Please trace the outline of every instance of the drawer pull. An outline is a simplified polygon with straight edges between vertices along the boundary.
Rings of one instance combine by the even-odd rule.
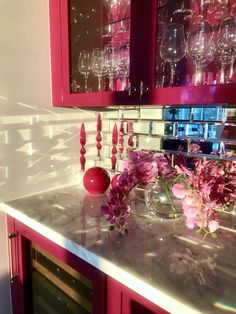
[[[10,276],[10,282],[13,283],[14,279],[18,277],[18,275],[16,274],[14,274],[13,267],[13,261],[12,244],[12,239],[16,237],[18,235],[15,233],[9,233],[8,236],[9,252],[9,260]]]

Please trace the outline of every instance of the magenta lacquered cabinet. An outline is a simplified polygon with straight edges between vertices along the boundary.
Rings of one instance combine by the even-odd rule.
[[[125,90],[105,90],[101,91],[91,90],[87,92],[83,92],[83,83],[77,84],[80,88],[80,92],[72,92],[71,87],[71,82],[73,74],[72,66],[74,61],[71,59],[77,60],[77,54],[73,55],[73,44],[73,40],[79,45],[81,40],[79,35],[73,39],[72,32],[71,21],[73,12],[78,11],[78,7],[74,7],[75,1],[71,0],[49,0],[50,24],[51,50],[52,99],[53,106],[65,106],[69,107],[78,106],[92,106],[96,107],[103,106],[135,104],[150,104],[155,105],[165,104],[169,105],[174,104],[178,105],[199,104],[211,104],[222,103],[235,104],[236,100],[235,87],[236,89],[236,83],[193,86],[157,87],[155,82],[157,57],[156,56],[158,45],[156,40],[158,32],[158,4],[158,0],[130,0],[130,10],[128,19],[129,25],[128,31],[129,35],[129,79]],[[102,5],[105,1],[98,0],[91,1],[97,5],[96,10],[101,10],[101,16],[104,16]],[[99,35],[101,45],[104,45],[104,35]],[[165,5],[172,2],[167,0],[161,2]],[[126,21],[128,18],[121,18],[119,22]],[[84,7],[86,10],[86,1],[82,1]],[[77,20],[79,15],[74,19],[78,25]],[[112,21],[110,25],[116,25]],[[114,35],[109,35],[110,39]],[[93,85],[95,80],[93,76]],[[79,75],[78,72],[75,77]]]
[[[92,301],[91,308],[91,313],[103,314],[105,313],[105,274],[99,271],[92,266],[56,244],[13,218],[9,216],[7,217],[8,229],[8,233],[14,233],[15,237],[11,239],[11,243],[9,246],[9,251],[11,248],[12,257],[9,261],[9,269],[13,271],[14,277],[11,281],[11,290],[13,314],[33,314],[32,281],[32,265],[30,259],[30,248],[32,244],[37,246],[57,259],[77,271],[91,283],[91,295]],[[82,312],[80,313],[90,313],[90,312]],[[64,288],[59,286],[62,290]]]
[[[48,255],[69,266],[89,281],[91,282],[92,307],[87,312],[82,310],[78,313],[111,314],[169,314],[167,312],[128,288],[112,278],[106,275],[89,264],[28,227],[11,217],[7,215],[8,232],[9,238],[9,251],[11,256],[9,259],[9,271],[11,279],[11,289],[13,314],[30,314],[34,313],[33,280],[33,265],[31,261],[32,255],[32,245],[38,248],[39,251],[44,250]],[[57,310],[53,308],[53,301],[51,305],[52,312]],[[52,294],[51,299],[55,298],[52,287]],[[62,290],[67,288],[58,285]],[[35,291],[43,291],[40,287]],[[41,266],[41,272],[46,270]],[[43,263],[39,259],[39,264]],[[49,309],[45,308],[46,313]],[[59,313],[68,313],[63,311]]]
[[[107,280],[107,288],[109,297],[107,299],[107,313],[112,314],[166,314],[170,314],[151,302],[145,299],[140,295],[131,290],[118,282],[112,278],[109,277]]]
[[[136,104],[139,102],[139,94],[134,92],[134,87],[139,80],[141,60],[141,42],[140,31],[137,27],[137,24],[141,28],[138,21],[140,19],[141,11],[144,1],[145,0],[131,0],[130,9],[129,27],[130,35],[129,43],[130,47],[130,75],[129,80],[130,84],[130,88],[123,91],[94,91],[73,93],[71,90],[70,73],[71,57],[69,40],[70,42],[69,13],[69,4],[73,5],[73,1],[63,0],[49,0],[50,26],[51,61],[52,91],[52,102],[54,106],[64,106],[68,107],[79,106],[93,106],[97,107],[102,106],[107,106],[117,104],[131,103]],[[102,1],[93,1],[94,3],[102,3]]]

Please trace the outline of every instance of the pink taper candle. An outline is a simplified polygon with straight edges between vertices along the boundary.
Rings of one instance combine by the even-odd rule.
[[[123,158],[124,146],[124,125],[123,121],[121,121],[119,131],[119,158],[121,159]]]
[[[116,163],[117,159],[116,157],[117,151],[116,146],[118,142],[118,133],[117,124],[115,123],[113,128],[112,135],[112,145],[113,143],[112,154],[111,161],[112,167],[112,171],[115,171],[116,167]]]
[[[86,151],[85,147],[86,141],[86,133],[84,123],[81,124],[80,133],[80,145],[81,143],[80,154],[81,154],[80,159],[81,170],[83,171],[85,170],[85,166],[86,160],[85,155]]]
[[[128,132],[129,136],[128,141],[129,148],[130,146],[129,151],[131,148],[131,151],[134,145],[133,136],[134,135],[133,122],[128,122],[127,126],[128,128]]]
[[[97,150],[97,156],[99,160],[101,160],[101,156],[100,152],[102,147],[101,143],[102,139],[101,133],[102,125],[101,119],[101,115],[102,114],[98,113],[97,120],[97,134],[96,138],[97,146],[96,144]]]

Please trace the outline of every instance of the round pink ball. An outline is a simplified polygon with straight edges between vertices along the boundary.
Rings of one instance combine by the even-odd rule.
[[[83,184],[85,188],[89,193],[94,194],[101,194],[105,192],[109,186],[110,184],[110,176],[107,170],[101,167],[92,167],[85,172],[83,178]]]

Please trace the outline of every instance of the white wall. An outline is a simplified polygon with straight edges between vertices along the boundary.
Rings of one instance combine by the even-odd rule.
[[[0,201],[5,201],[22,196],[65,185],[76,183],[80,179],[79,164],[79,129],[82,121],[86,121],[86,131],[89,138],[87,148],[88,152],[87,159],[93,152],[95,134],[94,133],[96,120],[95,113],[77,109],[52,108],[51,103],[50,72],[48,5],[48,0],[0,0],[0,7]],[[0,215],[0,244],[1,250],[0,257],[0,313],[6,314],[10,313],[8,286],[5,281],[7,273],[7,254],[6,249],[5,226],[4,215]]]

